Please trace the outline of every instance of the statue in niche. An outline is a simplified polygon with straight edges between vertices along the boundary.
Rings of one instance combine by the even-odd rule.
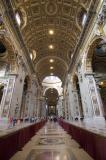
[[[3,21],[1,13],[0,16],[0,29],[3,24]]]
[[[89,80],[90,85],[91,84],[93,84],[93,81],[91,77]]]
[[[95,93],[95,88],[93,86],[91,89],[91,93]]]
[[[105,30],[104,32],[104,27],[106,24],[106,1],[103,7],[102,12],[99,14],[98,19],[98,28],[100,32],[100,34],[106,35]]]
[[[23,57],[17,53],[16,54],[16,60],[19,68],[21,66],[24,71],[27,72],[27,69],[25,63],[24,65]]]
[[[0,30],[4,30],[4,25],[2,15],[0,13]]]
[[[97,104],[97,99],[94,95],[92,98],[93,103],[96,104]]]
[[[5,26],[3,20],[1,13],[0,16],[0,35],[1,37],[4,36],[4,35],[6,32]]]
[[[9,74],[10,72],[10,64],[8,62],[6,65],[6,72],[4,73]]]
[[[96,96],[93,96],[92,98],[93,106],[94,104],[95,113],[97,116],[100,115],[98,104]]]
[[[97,104],[96,106],[95,104],[95,113],[98,117],[100,114],[99,109]]]

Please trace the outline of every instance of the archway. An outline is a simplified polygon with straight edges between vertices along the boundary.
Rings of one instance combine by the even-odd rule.
[[[102,40],[101,41],[97,43],[96,47],[94,49],[94,53],[92,59],[92,67],[93,71],[95,74],[94,76],[100,92],[100,95],[101,97],[104,110],[104,114],[106,115],[106,41]]]
[[[56,76],[54,76],[48,75],[50,76],[47,76],[43,79],[42,84],[43,88],[44,86],[44,91],[43,95],[45,95],[46,90],[48,90],[50,88],[55,88],[58,92],[59,95],[61,95],[63,89],[62,86],[62,82],[60,78]]]
[[[16,74],[17,72],[18,67],[16,55],[16,51],[10,38],[9,40],[7,37],[3,37],[1,38],[0,39],[0,66],[2,63],[4,67],[5,65],[4,69],[5,67],[5,73],[4,73],[5,75],[12,74]]]
[[[16,56],[16,51],[14,47],[14,45],[11,40],[11,39],[6,36],[1,36],[0,39],[0,79],[1,85],[0,90],[0,94],[1,106],[0,104],[1,112],[1,116],[3,117],[7,117],[11,115],[12,113],[13,115],[13,110],[11,109],[16,108],[15,113],[17,112],[18,107],[13,107],[15,106],[11,105],[13,102],[13,98],[12,100],[13,94],[13,92],[15,87],[14,83],[15,85],[15,76],[12,76],[17,74],[17,68],[18,68]],[[4,85],[5,83],[4,96],[3,95],[3,91]],[[3,102],[2,99],[2,95],[3,97]],[[15,101],[14,102],[15,104]]]
[[[102,111],[102,106],[103,104],[104,115],[106,115],[106,84],[105,86],[106,80],[106,42],[103,38],[99,38],[95,40],[90,47],[89,51],[87,55],[86,64],[86,71],[91,73],[93,76],[95,80],[97,92],[98,92],[98,98],[101,105],[101,109]],[[97,100],[95,98],[95,104]],[[93,90],[92,91],[93,93]]]
[[[58,91],[54,88],[49,88],[47,91],[46,89],[45,96],[46,103],[48,107],[48,113],[47,113],[49,116],[54,115],[56,116],[57,114],[57,108],[56,108],[59,97]]]

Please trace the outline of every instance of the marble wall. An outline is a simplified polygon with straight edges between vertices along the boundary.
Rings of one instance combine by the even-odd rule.
[[[65,111],[66,118],[67,120],[67,112],[68,114],[68,118],[72,120],[78,118],[78,119],[83,118],[87,120],[92,119],[98,119],[96,118],[104,119],[104,113],[102,101],[99,89],[97,84],[96,81],[92,67],[92,60],[93,54],[91,48],[92,44],[99,39],[105,39],[105,31],[104,33],[105,27],[106,25],[104,21],[103,22],[101,26],[100,25],[100,16],[104,15],[104,9],[105,5],[104,3],[101,3],[99,7],[97,9],[97,13],[95,16],[95,20],[92,22],[88,32],[86,35],[84,42],[81,47],[79,51],[79,58],[77,55],[76,62],[76,63],[72,71],[71,69],[70,75],[67,75],[67,81],[65,87],[67,91],[68,95],[68,111]],[[78,80],[77,85],[79,85],[79,89],[75,87],[75,81],[74,76],[77,76]],[[67,95],[64,95],[64,99],[66,100]],[[66,102],[64,106],[66,109]],[[80,93],[80,97],[79,95]]]

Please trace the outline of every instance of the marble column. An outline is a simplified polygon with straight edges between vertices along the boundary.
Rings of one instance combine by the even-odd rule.
[[[84,71],[78,68],[78,77],[79,89],[81,97],[82,108],[83,110],[84,118],[90,118],[94,116],[94,112],[91,99],[90,97],[89,88],[89,82],[87,78],[83,72]]]
[[[73,83],[72,84],[69,80],[68,86],[68,90],[69,96],[68,95],[69,107],[69,116],[70,120],[72,120],[76,118],[79,118],[79,120],[82,115],[81,108],[81,107],[79,103],[78,97],[78,93],[76,89],[74,88]]]
[[[11,103],[12,103],[12,99],[14,94],[12,93],[14,93],[14,89],[15,85],[16,76],[11,76],[11,75],[7,77],[4,77],[4,81],[2,77],[2,81],[4,84],[4,89],[2,98],[0,108],[0,117],[9,117],[11,110],[15,109],[14,108]]]
[[[58,114],[59,117],[63,117],[63,109],[62,98],[59,98],[57,106]]]
[[[87,81],[88,81],[89,95],[91,100],[94,113],[94,116],[99,117],[97,116],[103,117],[104,113],[103,112],[103,106],[100,94],[98,90],[98,87],[97,86],[93,75],[86,75]]]

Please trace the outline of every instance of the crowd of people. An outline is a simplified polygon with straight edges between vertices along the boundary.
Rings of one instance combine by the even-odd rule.
[[[22,123],[33,123],[40,120],[40,118],[35,117],[31,116],[33,117],[27,117],[27,116],[23,118],[19,118],[11,117],[8,119],[9,127],[9,128],[13,127]]]
[[[52,121],[57,122],[57,117],[55,116],[49,116],[48,119],[48,121]]]
[[[45,119],[49,121],[50,122],[57,122],[58,120],[57,116],[53,115],[46,117],[39,117],[29,116],[31,117],[26,116],[23,118],[10,117],[8,118],[5,117],[5,118],[0,119],[0,127],[3,128],[7,129],[8,128],[13,128],[15,126],[19,125],[23,123],[35,123],[41,120],[44,120]]]

